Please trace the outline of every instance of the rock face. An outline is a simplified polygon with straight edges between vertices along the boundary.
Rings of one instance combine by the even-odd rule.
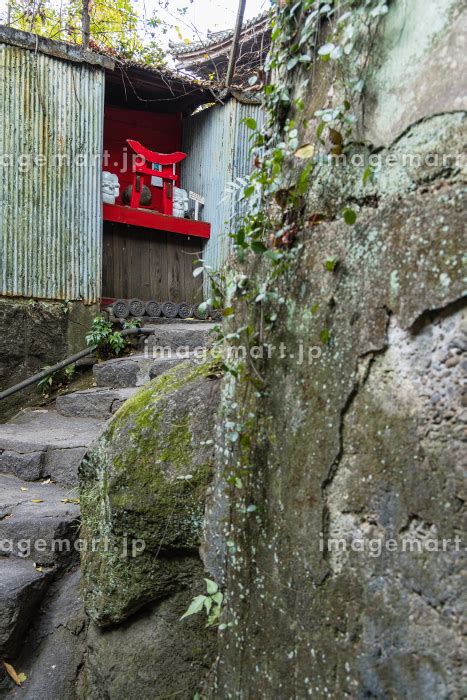
[[[255,367],[264,382],[262,391],[248,392],[244,382],[232,378],[223,394],[224,410],[244,444],[227,439],[220,455],[223,469],[235,481],[237,469],[250,466],[241,476],[243,488],[228,488],[230,520],[223,531],[227,540],[226,603],[216,674],[206,693],[211,698],[425,698],[432,700],[463,697],[462,670],[467,658],[462,622],[465,599],[461,585],[465,564],[465,478],[463,468],[466,395],[460,377],[466,366],[465,280],[462,271],[467,207],[465,173],[454,158],[447,166],[428,154],[460,153],[466,134],[466,114],[455,109],[462,99],[450,94],[438,70],[429,85],[445,85],[438,95],[403,89],[434,69],[431,56],[462,44],[466,16],[454,2],[424,3],[442,16],[430,27],[418,1],[409,5],[394,0],[368,60],[371,72],[361,110],[366,114],[362,140],[375,133],[386,148],[370,197],[362,184],[362,171],[348,165],[317,165],[303,206],[307,214],[326,212],[329,219],[318,225],[303,224],[295,241],[302,246],[286,272],[274,278],[274,292],[284,304],[264,303],[260,313],[235,307],[236,324],[257,328],[274,311],[278,318],[264,339],[278,350]],[[392,111],[381,116],[378,97],[389,85],[393,91],[382,102],[397,101],[397,117],[391,130]],[[298,79],[295,92],[310,117],[319,106]],[[316,124],[303,125],[300,113],[293,114],[301,143],[313,141]],[[262,283],[266,263],[241,269],[251,286]],[[356,225],[346,226],[341,213],[347,205],[359,212]],[[208,531],[217,530],[216,495]],[[432,116],[432,106],[446,103],[447,114]],[[251,421],[239,429],[238,406]],[[398,166],[404,153],[408,162],[418,155],[418,165]],[[416,35],[424,38],[418,46],[409,44]],[[385,158],[397,154],[395,167]],[[380,80],[393,72],[389,83]]]
[[[139,697],[132,682],[137,684],[143,694],[156,683],[160,696],[197,688],[213,655],[212,636],[205,628],[205,616],[179,621],[194,595],[205,592],[198,549],[201,542],[206,492],[212,477],[214,448],[212,437],[214,418],[219,399],[218,359],[210,359],[202,364],[191,362],[180,364],[139,391],[118,411],[102,436],[88,453],[80,466],[82,533],[85,543],[82,555],[83,591],[86,611],[91,621],[87,673],[89,698]],[[125,670],[127,662],[133,669],[131,675]],[[165,644],[156,643],[162,634]]]
[[[21,653],[14,663],[16,668],[26,675],[28,681],[20,688],[6,682],[10,690],[4,695],[9,700],[15,698],[24,698],[28,700],[46,700],[53,698],[71,700],[76,697],[76,684],[84,661],[85,645],[85,617],[80,598],[79,585],[79,570],[65,574],[59,581],[53,584],[42,606],[40,615],[26,637],[21,640]]]
[[[2,657],[6,655],[11,656],[17,651],[29,622],[47,587],[49,575],[41,573],[34,569],[30,562],[15,558],[2,558],[0,560],[0,653]]]
[[[175,697],[192,698],[199,687],[201,678],[205,676],[212,663],[215,649],[215,632],[204,629],[205,620],[196,616],[179,621],[194,597],[205,589],[202,567],[199,561],[192,568],[193,577],[192,582],[161,601],[149,605],[121,625],[104,630],[91,623],[87,635],[87,676],[85,696],[89,698],[134,698],[165,697],[168,689]]]

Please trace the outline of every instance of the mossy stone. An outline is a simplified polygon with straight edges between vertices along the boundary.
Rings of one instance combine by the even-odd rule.
[[[148,601],[155,600],[187,584],[198,561],[197,553],[203,527],[206,490],[211,478],[213,461],[212,427],[219,394],[219,382],[213,371],[218,362],[217,358],[211,357],[201,364],[189,362],[176,366],[164,375],[156,378],[124,404],[101,437],[85,457],[80,467],[83,548],[82,555],[83,584],[86,609],[92,620],[101,626],[120,622]]]

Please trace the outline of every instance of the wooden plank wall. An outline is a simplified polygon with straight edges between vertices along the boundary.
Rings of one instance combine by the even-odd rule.
[[[199,303],[203,300],[202,277],[193,278],[193,261],[202,255],[203,239],[120,224],[104,221],[103,234],[103,275],[102,296],[114,298],[139,298],[146,301],[150,299],[161,301],[168,300],[178,302]]]

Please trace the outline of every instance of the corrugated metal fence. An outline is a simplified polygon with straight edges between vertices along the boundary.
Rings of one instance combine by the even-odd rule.
[[[0,295],[76,300],[81,299],[88,303],[96,302],[100,297],[102,245],[101,222],[101,164],[104,100],[104,72],[102,68],[70,62],[10,45],[0,43]]]
[[[225,105],[217,105],[201,111],[184,121],[182,150],[189,155],[183,164],[181,180],[182,187],[202,195],[206,199],[202,214],[203,220],[211,222],[211,239],[205,244],[203,255],[205,262],[215,270],[219,269],[228,257],[231,246],[229,234],[235,226],[235,219],[244,211],[245,203],[240,201],[238,192],[230,195],[231,184],[248,175],[252,166],[249,137],[252,133],[243,122],[244,118],[251,116],[260,124],[262,119],[262,107],[255,105],[245,105],[231,98]],[[209,295],[209,280],[205,279],[205,294]]]

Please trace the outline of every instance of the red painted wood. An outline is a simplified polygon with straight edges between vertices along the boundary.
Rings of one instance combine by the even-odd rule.
[[[127,142],[135,152],[143,157],[146,161],[152,162],[156,162],[162,165],[171,165],[179,162],[186,158],[186,154],[182,152],[164,153],[153,151],[145,147],[138,141],[131,139],[127,139]]]
[[[182,126],[181,113],[171,114],[163,114],[106,106],[104,120],[104,154],[103,169],[116,174],[120,182],[120,196],[117,200],[117,204],[121,204],[121,194],[127,185],[131,184],[133,179],[132,166],[135,155],[127,143],[127,139],[131,138],[145,144],[149,149],[157,152],[168,153],[180,151],[182,134]],[[152,197],[151,209],[162,210],[163,202],[163,188],[150,186]]]
[[[103,203],[103,219],[109,221],[165,231],[187,235],[206,239],[210,238],[210,231],[211,227],[209,223],[197,221],[165,215],[146,208],[140,208],[136,209],[126,206],[107,204]]]
[[[127,138],[127,142],[130,146],[140,158],[133,164],[133,171],[132,190],[130,203],[130,207],[139,209],[140,205],[141,194],[145,183],[145,175],[152,177],[155,171],[150,166],[151,163],[157,163],[162,166],[162,170],[158,172],[158,176],[163,180],[162,207],[161,213],[171,216],[173,215],[173,194],[172,183],[178,185],[178,175],[173,173],[174,166],[186,157],[186,154],[182,152],[168,153],[159,153],[148,149],[137,141]],[[150,209],[155,209],[152,205]],[[151,179],[147,185],[150,185]]]

